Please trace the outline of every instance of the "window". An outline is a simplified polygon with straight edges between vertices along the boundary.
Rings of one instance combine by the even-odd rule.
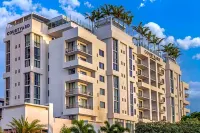
[[[34,104],[40,104],[40,74],[36,73],[34,73]]]
[[[10,78],[9,77],[5,79],[6,81],[6,90],[9,89],[10,89]]]
[[[25,85],[30,85],[30,73],[25,73]]]
[[[133,58],[132,60],[133,57],[132,48],[129,47],[129,76],[132,77],[133,75],[133,62],[132,64],[133,60],[132,62]]]
[[[86,45],[80,44],[80,50],[84,52],[87,52],[86,47]]]
[[[25,67],[29,67],[30,65],[30,34],[26,34],[28,35],[25,35]]]
[[[6,44],[6,72],[10,72],[10,41],[7,41]]]
[[[130,82],[130,104],[131,112],[131,116],[135,115],[134,114],[134,91],[133,82]]]
[[[10,78],[9,77],[5,79],[6,81],[6,87],[5,85],[6,89],[6,105],[9,105],[10,95]]]
[[[105,102],[100,101],[100,106],[101,108],[105,108]]]
[[[69,75],[74,74],[75,74],[75,68],[71,68],[73,69],[69,69],[68,72]]]
[[[104,64],[100,62],[99,63],[99,68],[104,69]]]
[[[24,80],[25,86],[24,90],[25,89],[24,93],[25,92],[24,96],[25,100],[25,102],[29,103],[30,101],[30,73],[26,73],[24,74],[25,78],[25,82]]]
[[[99,79],[101,82],[105,82],[104,76],[100,75],[99,78]]]
[[[170,70],[170,85],[171,93],[174,93],[174,83],[173,76],[173,72],[174,71]]]
[[[20,69],[18,69],[18,73],[20,73]]]
[[[38,68],[40,68],[40,38],[42,38],[38,35],[34,34],[34,66]]]
[[[119,67],[118,69],[118,41],[114,39],[113,40],[113,70],[114,70],[118,71]]]
[[[86,62],[88,60],[86,58],[80,57],[81,60]]]
[[[115,113],[119,113],[120,112],[119,107],[119,98],[120,100],[119,93],[119,78],[116,76],[114,76],[113,79],[114,83],[113,81],[114,85],[114,111]]]
[[[71,52],[74,51],[75,47],[74,44],[74,40],[73,42],[69,42],[67,46],[67,52]]]
[[[105,95],[105,89],[100,88],[100,95]]]
[[[83,71],[80,71],[81,74],[86,75],[87,75],[87,73]]]
[[[99,55],[103,57],[104,57],[104,51],[99,49]]]
[[[76,60],[75,59],[75,55],[72,55],[68,56],[68,61]]]
[[[171,101],[172,113],[172,121],[175,122],[175,108],[174,101],[174,97],[171,97]]]

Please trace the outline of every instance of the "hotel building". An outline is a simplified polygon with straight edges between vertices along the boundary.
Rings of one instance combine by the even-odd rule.
[[[46,18],[33,13],[23,17],[8,24],[4,41],[6,48],[6,61],[5,59],[6,69],[3,77],[5,80],[5,105],[3,108],[3,118],[1,122],[3,129],[7,129],[6,123],[13,117],[18,115],[12,113],[12,109],[17,107],[25,109],[25,116],[29,117],[26,113],[26,106],[38,108],[52,103],[52,117],[56,118],[65,119],[68,121],[73,119],[84,120],[92,123],[101,124],[107,120],[112,124],[118,122],[125,127],[133,129],[134,123],[139,121],[148,122],[165,120],[171,122],[179,121],[182,116],[191,111],[185,107],[190,103],[185,99],[189,96],[185,91],[189,89],[189,85],[181,81],[181,71],[179,65],[173,60],[169,58],[164,59],[157,53],[143,46],[139,46],[134,44],[131,36],[125,32],[125,27],[118,21],[112,18],[101,20],[95,23],[96,27],[92,28],[83,24],[61,15],[50,20]]]

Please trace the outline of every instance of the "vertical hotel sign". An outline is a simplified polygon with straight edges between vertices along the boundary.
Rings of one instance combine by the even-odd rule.
[[[26,25],[20,27],[13,30],[7,32],[7,36],[11,35],[15,35],[20,33],[25,29],[29,28],[30,26],[30,24],[26,24]]]

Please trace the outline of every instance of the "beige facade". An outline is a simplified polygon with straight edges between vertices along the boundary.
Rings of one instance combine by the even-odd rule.
[[[53,116],[68,120],[71,119],[85,120],[95,123],[102,123],[107,120],[111,123],[119,122],[124,126],[133,129],[134,123],[139,121],[148,122],[166,120],[171,122],[175,121],[179,121],[182,116],[191,111],[185,107],[190,103],[185,99],[189,96],[186,92],[189,88],[188,84],[181,81],[181,71],[179,65],[167,57],[164,61],[159,54],[143,46],[134,45],[131,36],[124,31],[124,26],[113,20],[109,19],[100,21],[95,24],[97,28],[90,29],[69,19],[64,16],[59,16],[50,20],[35,14],[31,14],[9,24],[12,27],[7,27],[4,41],[6,45],[6,71],[4,75],[5,83],[5,92],[6,108],[21,104],[28,103],[44,105],[49,103],[53,103]]]

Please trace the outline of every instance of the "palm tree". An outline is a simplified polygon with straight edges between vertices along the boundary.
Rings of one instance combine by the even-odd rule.
[[[156,37],[156,35],[152,35],[152,37],[150,43],[152,43],[154,46],[154,52],[156,49],[156,44],[160,38]]]
[[[92,25],[92,29],[93,31],[94,23],[94,22],[96,18],[95,10],[90,13],[85,13],[85,19],[89,19],[91,21]]]
[[[111,7],[113,6],[106,4],[105,5],[101,7],[101,11],[103,15],[104,16],[108,17],[108,16],[112,15],[111,9],[112,11]]]
[[[60,133],[71,133],[71,132],[70,128],[67,128],[64,124],[63,127],[61,129]]]
[[[156,43],[156,44],[158,47],[158,51],[160,51],[160,43],[166,38],[159,38]]]
[[[37,120],[33,120],[30,124],[27,119],[27,118],[25,119],[22,115],[21,118],[18,120],[14,118],[13,119],[8,126],[12,128],[14,130],[16,130],[16,133],[36,133],[41,131],[45,126],[40,124],[39,125],[40,121],[36,119]]]
[[[142,40],[143,46],[144,44],[144,39],[147,33],[150,29],[147,27],[142,27],[140,31],[139,29],[139,32],[142,36],[143,37]]]
[[[113,123],[113,125],[109,125],[111,124],[107,121],[104,122],[105,126],[100,127],[100,131],[106,133],[113,133],[117,131],[116,127]]]
[[[104,16],[100,9],[99,8],[96,10],[94,10],[95,18],[96,21],[104,17]]]
[[[69,129],[74,133],[95,133],[95,131],[93,125],[89,124],[85,124],[83,120],[77,121],[79,120],[73,120],[72,122],[73,126]]]
[[[117,133],[122,133],[129,132],[131,131],[127,128],[122,127],[119,123],[118,123],[114,124],[114,125],[117,130]]]
[[[170,56],[175,60],[182,54],[179,52],[181,52],[179,48],[174,46],[170,52]]]
[[[145,36],[148,43],[148,48],[150,48],[150,43],[152,35],[152,32],[150,30]]]
[[[116,6],[111,6],[112,14],[114,17],[120,19],[121,18],[123,13],[124,13],[124,9],[125,10],[123,6],[118,6],[120,7]]]
[[[137,39],[139,43],[139,44],[136,45],[140,46],[141,45],[140,42],[141,38],[142,26],[143,28],[142,23],[141,21],[138,26],[134,26],[132,27],[134,31],[135,31],[139,34],[139,38]]]

